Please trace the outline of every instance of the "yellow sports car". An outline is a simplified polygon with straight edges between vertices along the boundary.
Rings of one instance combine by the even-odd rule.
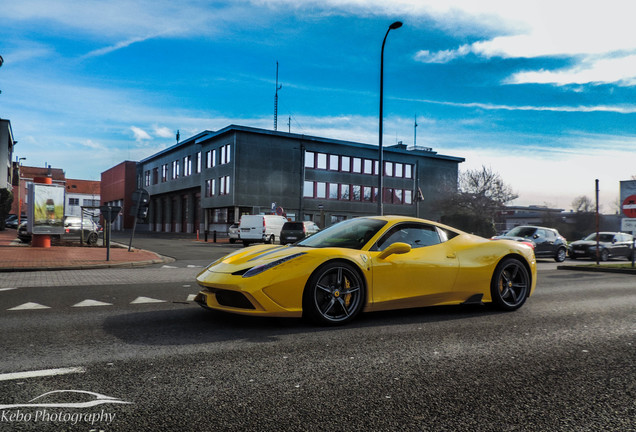
[[[262,245],[246,248],[226,256],[211,264],[196,277],[202,289],[195,299],[202,307],[240,314],[283,317],[307,317],[320,324],[340,324],[350,321],[362,311],[371,311],[439,305],[492,303],[503,310],[514,310],[522,306],[536,286],[536,260],[531,245],[509,240],[487,240],[435,222],[407,217],[388,216],[384,217],[362,217],[344,221],[290,246]]]

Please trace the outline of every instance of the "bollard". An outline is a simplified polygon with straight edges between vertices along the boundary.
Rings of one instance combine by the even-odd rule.
[[[217,241],[217,232],[215,229],[213,232],[213,242],[216,243]]]
[[[204,241],[207,242],[208,240],[208,232],[207,228],[204,232]]]

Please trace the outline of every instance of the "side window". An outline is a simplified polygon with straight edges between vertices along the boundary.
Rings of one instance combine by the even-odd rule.
[[[551,230],[547,230],[545,231],[547,239],[554,239],[556,238],[556,234],[552,231]]]
[[[537,229],[535,234],[540,238],[546,238],[546,234],[545,230],[541,229]]]
[[[434,245],[441,243],[441,240],[437,230],[432,226],[420,224],[401,224],[394,227],[379,240],[373,250],[381,251],[385,249],[390,245],[397,242],[408,243],[413,249],[417,248]]]

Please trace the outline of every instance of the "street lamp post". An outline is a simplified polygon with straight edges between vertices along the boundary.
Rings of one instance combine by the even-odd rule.
[[[379,114],[379,164],[378,171],[379,169],[378,178],[378,213],[381,217],[384,213],[383,204],[383,180],[384,172],[383,149],[383,73],[384,53],[384,49],[387,37],[390,31],[401,27],[404,24],[398,20],[389,26],[383,40],[381,51],[380,80],[380,91]]]

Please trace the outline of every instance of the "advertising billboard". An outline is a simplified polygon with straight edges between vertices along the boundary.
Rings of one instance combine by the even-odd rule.
[[[28,190],[29,201],[28,231],[33,234],[64,234],[64,217],[65,187],[57,185],[31,183]]]

